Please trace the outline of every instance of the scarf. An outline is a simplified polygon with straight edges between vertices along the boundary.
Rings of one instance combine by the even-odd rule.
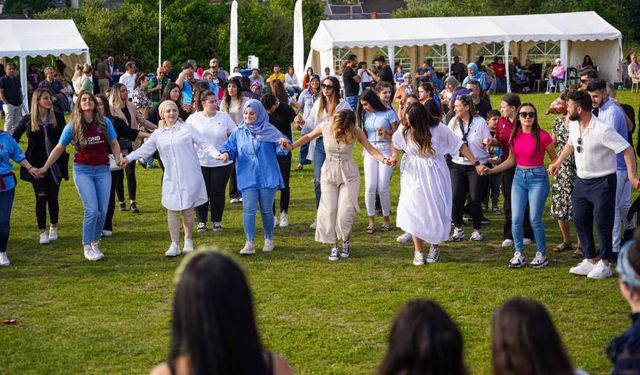
[[[269,117],[267,112],[259,100],[249,99],[242,108],[242,113],[249,107],[255,111],[256,115],[256,121],[252,124],[248,124],[243,120],[239,125],[239,127],[245,127],[255,137],[258,142],[267,142],[278,143],[281,138],[286,138],[276,127],[269,123]]]

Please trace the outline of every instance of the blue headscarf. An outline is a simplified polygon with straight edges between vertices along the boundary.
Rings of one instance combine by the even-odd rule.
[[[470,63],[467,65],[467,69],[472,69],[474,75],[465,77],[464,81],[463,82],[463,86],[466,85],[466,84],[469,80],[474,79],[480,82],[480,87],[481,85],[482,90],[487,90],[488,86],[486,80],[486,73],[479,71],[477,65],[474,63]]]
[[[255,112],[257,117],[255,122],[250,125],[246,124],[244,120],[239,124],[239,127],[243,127],[249,130],[249,131],[259,142],[269,142],[278,143],[281,138],[286,138],[276,127],[269,123],[269,117],[267,112],[261,102],[254,99],[249,99],[244,105],[242,109],[243,114],[248,107],[251,107]]]
[[[618,255],[618,261],[616,267],[616,271],[617,271],[622,282],[630,289],[640,289],[640,275],[638,275],[629,261],[629,252],[630,248],[634,245],[634,241],[629,241],[622,246]]]

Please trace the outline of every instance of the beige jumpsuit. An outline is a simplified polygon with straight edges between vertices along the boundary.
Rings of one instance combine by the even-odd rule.
[[[353,158],[353,149],[355,141],[351,144],[339,143],[333,137],[330,125],[325,125],[322,131],[326,157],[321,172],[321,198],[317,214],[317,222],[315,240],[322,243],[334,244],[339,240],[349,239],[356,216],[359,211],[358,200],[360,176],[358,168]]]

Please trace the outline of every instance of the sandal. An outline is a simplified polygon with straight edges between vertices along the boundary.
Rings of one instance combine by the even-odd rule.
[[[366,233],[371,234],[372,234],[375,232],[375,228],[374,225],[368,225],[366,229]]]
[[[391,230],[390,224],[382,224],[380,229],[382,232],[386,232]]]
[[[582,247],[583,246],[578,246],[574,252],[572,253],[572,257],[577,258],[584,258],[584,253]]]
[[[566,251],[571,249],[572,248],[571,243],[563,242],[559,244],[553,249],[554,252],[558,252],[558,253]]]

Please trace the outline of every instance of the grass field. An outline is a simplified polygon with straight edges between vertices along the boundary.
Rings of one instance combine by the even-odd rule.
[[[298,374],[373,374],[383,356],[392,319],[409,299],[424,298],[437,300],[459,325],[464,336],[466,361],[473,374],[491,374],[490,326],[493,309],[512,296],[526,296],[542,301],[551,313],[575,365],[593,374],[608,374],[611,365],[603,352],[611,339],[629,326],[628,307],[618,292],[617,279],[595,281],[570,275],[567,269],[575,263],[568,253],[550,255],[550,266],[540,270],[525,269],[511,270],[506,265],[513,251],[500,248],[502,216],[488,215],[494,222],[484,228],[486,239],[479,244],[467,242],[444,245],[439,264],[416,268],[412,264],[412,246],[395,243],[399,230],[367,235],[363,200],[352,240],[352,258],[333,263],[327,260],[328,247],[314,242],[313,231],[308,226],[315,216],[312,167],[292,174],[291,227],[275,230],[276,251],[239,259],[251,282],[262,339],[267,347],[286,356]],[[166,259],[163,254],[169,244],[165,210],[160,206],[160,169],[138,169],[138,204],[142,213],[115,212],[113,236],[101,242],[105,260],[95,263],[84,260],[81,245],[82,207],[72,181],[63,182],[61,196],[60,240],[45,246],[38,244],[38,233],[34,215],[34,195],[30,184],[21,181],[17,188],[8,253],[13,265],[0,269],[0,319],[17,319],[17,325],[0,325],[0,374],[145,374],[168,353],[171,305],[174,287],[171,280],[179,259]],[[223,233],[195,234],[195,246],[214,245],[235,257],[244,243],[240,205],[226,205]],[[549,249],[560,241],[560,233],[547,208],[544,215]],[[541,113],[553,99],[552,95],[524,95],[522,100],[534,102]],[[619,100],[639,108],[640,94],[620,93]],[[398,202],[399,172],[395,170],[391,186],[393,207]],[[541,117],[545,128],[550,129],[552,116]],[[525,251],[528,260],[536,250],[531,245]],[[494,108],[500,103],[497,96],[493,98]]]

